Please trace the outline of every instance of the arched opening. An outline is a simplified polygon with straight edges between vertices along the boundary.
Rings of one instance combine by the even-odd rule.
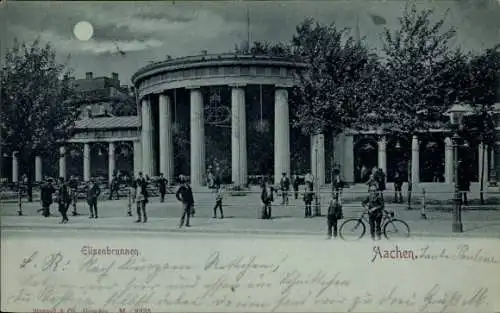
[[[421,137],[419,145],[420,179],[421,182],[444,182],[445,180],[444,173],[445,175],[445,144],[443,138],[438,134],[429,134],[429,135]]]
[[[354,173],[356,183],[363,183],[367,181],[373,168],[378,166],[378,144],[376,140],[372,137],[362,136],[363,137],[355,138],[356,142],[354,146]]]
[[[394,182],[395,173],[398,172],[404,180],[402,181],[408,181],[408,172],[410,149],[410,144],[408,139],[398,137],[388,139],[387,148],[387,182]]]

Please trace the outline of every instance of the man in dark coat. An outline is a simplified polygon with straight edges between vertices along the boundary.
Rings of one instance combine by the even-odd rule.
[[[53,200],[53,195],[55,191],[55,190],[50,181],[46,178],[43,183],[41,187],[41,197],[43,216],[46,217],[50,216],[50,205],[52,204]]]
[[[181,202],[183,207],[183,212],[180,220],[179,227],[180,228],[184,225],[184,221],[186,221],[185,227],[190,227],[190,216],[192,215],[194,204],[194,199],[193,195],[192,190],[185,178],[181,178],[181,185],[177,191],[176,196],[177,200]]]
[[[90,213],[89,218],[98,218],[97,201],[99,196],[101,192],[101,190],[96,182],[92,179],[91,179],[88,184],[87,189],[87,202],[89,206],[89,209]]]
[[[69,188],[65,181],[63,177],[59,177],[58,195],[58,199],[59,211],[63,219],[59,222],[62,223],[67,223],[69,220],[67,216],[67,212],[71,201],[70,193],[69,192]]]
[[[287,205],[288,205],[288,193],[290,189],[290,180],[287,176],[287,173],[283,172],[282,175],[280,182],[280,187],[282,194],[282,204]]]
[[[111,200],[113,199],[113,195],[116,195],[116,199],[119,200],[120,196],[119,195],[119,187],[120,189],[118,175],[114,174],[111,181],[110,185],[110,189],[109,200]]]
[[[274,195],[274,190],[272,186],[266,181],[268,180],[264,180],[262,184],[261,200],[263,204],[263,210],[262,208],[261,218],[264,219],[271,219],[272,217],[272,210],[271,206],[273,199],[274,201],[273,193]]]
[[[458,167],[458,185],[460,193],[460,198],[461,204],[466,205],[468,205],[468,201],[467,194],[470,190],[471,180],[471,175],[470,173],[471,171],[469,167],[465,162],[461,161],[460,160]]]
[[[370,232],[372,239],[375,239],[375,234],[378,240],[381,238],[381,224],[383,216],[384,205],[384,201],[376,181],[372,180],[369,185],[369,195],[362,203],[363,207],[365,207],[368,211],[369,220]]]
[[[160,202],[162,202],[163,203],[165,199],[166,189],[168,182],[169,181],[165,178],[163,173],[160,173],[160,178],[159,176],[158,184],[160,195]]]

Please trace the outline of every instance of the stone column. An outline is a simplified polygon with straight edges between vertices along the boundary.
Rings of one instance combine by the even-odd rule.
[[[41,182],[43,179],[43,169],[42,160],[41,156],[35,156],[35,182]]]
[[[84,143],[83,156],[83,180],[86,182],[90,180],[91,176],[91,153],[90,144],[88,143]]]
[[[16,151],[15,150],[12,154],[12,182],[18,182],[19,180],[19,169],[18,152]]]
[[[283,172],[286,172],[289,177],[290,175],[290,135],[288,95],[288,89],[277,87],[275,91],[275,107],[274,154],[274,180],[277,185],[280,181],[280,179]]]
[[[159,97],[159,137],[160,153],[159,157],[160,161],[160,171],[169,182],[173,182],[174,178],[174,148],[173,144],[172,123],[172,114],[171,101],[169,96],[165,94],[161,94]]]
[[[201,91],[199,88],[193,88],[190,92],[190,142],[191,146],[190,153],[190,172],[191,184],[193,188],[198,188],[203,185],[203,179],[205,172],[205,153],[204,114],[203,99]]]
[[[490,149],[489,176],[489,186],[496,186],[497,181],[496,180],[496,170],[495,157],[496,159],[495,150],[495,144],[492,145]]]
[[[411,165],[411,170],[412,182],[414,185],[419,183],[420,182],[419,175],[420,170],[419,167],[419,143],[418,136],[414,135],[412,140],[412,144]]]
[[[242,185],[247,183],[247,147],[246,134],[245,89],[241,86],[232,86],[231,97],[231,132],[232,134],[231,139],[232,181],[237,185]]]
[[[325,185],[326,174],[325,173],[325,151],[324,138],[324,134],[319,134],[317,135],[312,135],[310,141],[311,139],[311,172],[314,178],[318,180],[318,184],[321,186]]]
[[[482,178],[483,184],[483,188],[486,188],[488,183],[488,168],[489,170],[488,161],[488,147],[485,143],[480,143],[478,146],[479,151],[478,152],[478,182],[480,183]],[[484,171],[483,168],[483,154],[484,156]]]
[[[59,177],[61,177],[65,179],[66,181],[66,150],[64,146],[61,146],[59,150]]]
[[[343,173],[344,177],[347,182],[354,182],[354,136],[352,135],[346,135],[344,141],[344,156]]]
[[[134,175],[138,177],[139,172],[142,172],[142,145],[140,140],[137,140],[133,142],[133,155],[134,171]]]
[[[109,142],[108,155],[108,181],[111,183],[115,169],[116,165],[115,154],[115,143],[113,142]]]
[[[454,182],[454,173],[453,171],[454,167],[453,146],[452,141],[450,137],[446,137],[444,141],[445,145],[445,181],[448,185]]]
[[[387,178],[387,151],[386,153],[387,141],[385,134],[383,137],[382,135],[378,142],[378,167],[382,169],[386,176]]]
[[[153,143],[153,123],[151,103],[149,99],[146,98],[142,100],[141,112],[142,128],[141,134],[142,140],[142,171],[144,175],[153,176],[154,172],[154,166]]]

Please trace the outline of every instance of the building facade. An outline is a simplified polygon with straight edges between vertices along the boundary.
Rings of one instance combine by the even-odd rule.
[[[257,174],[273,176],[277,184],[283,172],[289,175],[310,172],[318,179],[321,185],[328,183],[333,168],[339,168],[346,181],[356,183],[365,182],[373,167],[383,168],[390,183],[397,171],[412,182],[449,183],[453,181],[454,156],[450,133],[446,130],[432,130],[423,134],[415,134],[410,138],[392,138],[376,132],[359,133],[348,131],[335,137],[328,134],[305,136],[291,126],[291,118],[294,108],[289,102],[289,94],[295,83],[295,73],[303,69],[306,65],[284,58],[232,54],[204,55],[170,59],[143,67],[132,76],[134,96],[132,100],[137,107],[137,116],[111,116],[113,104],[123,105],[124,98],[132,98],[131,89],[120,85],[117,74],[113,73],[111,78],[95,78],[88,72],[85,79],[75,80],[75,87],[87,96],[89,104],[82,109],[82,117],[76,124],[77,133],[60,151],[57,174],[62,177],[75,176],[87,180],[91,177],[111,178],[116,171],[133,175],[141,172],[151,177],[163,173],[172,183],[180,173],[189,177],[194,188],[204,185],[208,171],[219,171],[226,155],[229,180],[238,186],[249,183],[249,176]],[[484,146],[473,139],[459,148],[459,157],[471,166],[472,179],[477,182],[483,176],[484,183],[495,182],[500,175],[500,138],[495,146]],[[40,180],[44,175],[43,164],[47,161],[37,158],[35,166],[36,180]],[[18,181],[20,173],[14,152],[12,158],[12,181]],[[215,147],[222,151],[223,156],[214,161]],[[495,107],[500,113],[500,103]],[[255,163],[254,159],[265,160]]]
[[[222,85],[230,88],[231,168],[231,181],[240,186],[248,181],[248,125],[253,123],[247,117],[250,107],[245,102],[247,89],[253,85],[273,86],[274,100],[262,104],[266,107],[273,107],[273,162],[274,168],[273,173],[275,182],[279,181],[282,173],[292,174],[298,171],[291,167],[291,110],[288,99],[290,88],[294,86],[294,72],[301,70],[306,65],[285,59],[263,56],[224,54],[220,55],[205,55],[168,60],[151,64],[141,69],[133,75],[132,80],[138,93],[141,120],[142,170],[147,175],[154,176],[161,172],[172,181],[174,177],[174,134],[177,121],[173,113],[172,95],[182,89],[189,93],[189,101],[180,104],[189,107],[189,141],[190,147],[188,175],[193,186],[202,186],[207,169],[205,128],[209,124],[206,117],[211,107],[204,101],[206,89]],[[422,182],[451,183],[453,179],[453,150],[450,134],[445,130],[431,130],[430,134],[415,134],[410,138],[390,138],[378,133],[357,133],[348,131],[332,139],[329,149],[324,149],[328,134],[312,136],[309,140],[310,154],[309,170],[324,185],[328,180],[327,169],[334,166],[339,167],[345,179],[350,182],[364,182],[372,167],[382,168],[388,175],[388,181],[392,180],[397,170],[415,183]],[[459,154],[466,156],[462,159],[472,163],[473,181],[482,176],[486,182],[499,176],[499,151],[494,147],[483,147],[479,142],[470,142],[460,148]],[[331,155],[330,166],[325,165]]]

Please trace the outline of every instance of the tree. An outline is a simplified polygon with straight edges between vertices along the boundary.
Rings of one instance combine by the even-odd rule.
[[[399,19],[399,28],[392,32],[386,28],[384,32],[383,40],[385,57],[383,61],[384,67],[381,77],[381,88],[377,88],[379,94],[377,103],[372,103],[370,119],[384,134],[391,136],[411,138],[412,135],[431,129],[443,124],[443,114],[453,100],[448,95],[455,93],[456,87],[450,86],[449,82],[442,78],[451,75],[457,64],[463,63],[463,54],[449,49],[449,43],[456,33],[452,28],[443,29],[444,19],[440,19],[436,22],[432,22],[433,10],[417,11],[415,4],[406,7],[402,15]],[[408,205],[411,206],[411,193],[412,187],[411,170],[408,166]]]
[[[493,106],[499,97],[500,73],[500,45],[491,48],[478,55],[472,56],[467,66],[468,74],[463,76],[463,82],[465,93],[464,100],[472,104],[475,114],[464,121],[464,129],[469,137],[476,138],[482,143],[482,148],[481,171],[479,176],[480,186],[480,198],[481,204],[484,204],[484,194],[483,189],[485,170],[484,168],[487,151],[485,151],[485,144],[493,148],[495,147],[496,135],[496,126]]]
[[[69,83],[69,72],[64,64],[56,62],[56,52],[50,44],[43,46],[37,40],[30,44],[14,42],[13,48],[7,51],[5,58],[4,67],[1,71],[1,77],[3,108],[0,112],[3,144],[11,151],[18,151],[19,163],[20,168],[26,171],[28,182],[28,197],[32,202],[31,193],[32,169],[36,155],[52,157],[63,141],[71,137],[74,125],[79,113],[74,93]]]
[[[378,81],[380,65],[377,58],[361,43],[347,35],[347,29],[337,29],[335,25],[323,25],[311,19],[307,19],[298,25],[292,41],[292,53],[307,66],[297,73],[297,84],[293,91],[290,100],[294,108],[294,127],[300,128],[304,134],[310,135],[322,133],[330,135],[334,137],[348,128],[354,127],[359,118],[358,114],[364,106],[373,101],[377,94],[373,91]]]

